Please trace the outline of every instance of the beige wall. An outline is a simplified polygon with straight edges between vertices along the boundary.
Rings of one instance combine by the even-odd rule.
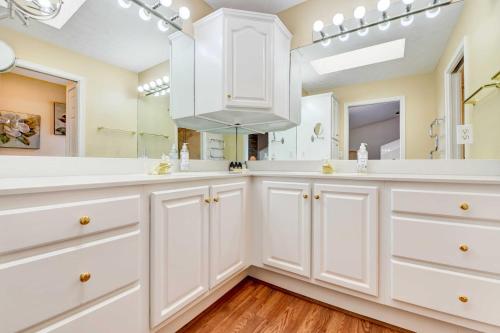
[[[0,148],[0,155],[25,155],[42,156],[46,155],[61,156],[65,156],[65,136],[58,135],[54,135],[54,102],[62,103],[66,103],[66,87],[64,86],[11,73],[0,74],[0,110],[18,112],[39,115],[41,116],[40,133],[40,149],[28,149]]]
[[[443,116],[445,112],[444,81],[444,73],[460,44],[465,40],[465,92],[466,98],[483,84],[491,82],[490,77],[500,70],[500,0],[465,0],[464,9],[448,43],[445,51],[438,65],[435,73],[438,107],[438,115]],[[466,106],[466,121],[473,125],[474,135],[474,144],[466,146],[466,157],[476,159],[500,159],[500,132],[498,128],[500,121],[500,91],[496,89],[485,99],[474,107]]]
[[[355,102],[367,101],[392,97],[404,96],[406,107],[406,159],[427,159],[433,143],[428,134],[429,125],[436,116],[435,85],[434,75],[431,73],[388,80],[348,86],[339,87],[326,91],[310,92],[311,96],[313,94],[323,93],[332,91],[339,102],[340,125],[341,147],[343,147],[344,128],[343,130],[345,104]]]

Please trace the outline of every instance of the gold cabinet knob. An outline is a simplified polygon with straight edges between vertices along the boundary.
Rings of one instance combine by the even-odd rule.
[[[317,194],[313,197],[317,200],[321,199],[320,198],[320,195],[318,194]]]
[[[463,211],[465,211],[469,210],[470,207],[469,204],[464,202],[464,203],[461,204],[460,207]]]
[[[89,216],[82,216],[80,219],[80,224],[83,225],[87,225],[89,224],[91,220]]]
[[[303,194],[303,198],[306,199],[310,198],[309,197],[308,194]]]
[[[464,244],[460,245],[459,249],[463,252],[467,252],[469,249],[468,245]]]
[[[214,200],[214,202],[219,202],[219,197],[216,197],[212,200]]]
[[[231,94],[227,94],[227,98],[230,99],[232,98],[232,95]]]
[[[204,202],[208,204],[212,203],[211,202],[211,199],[210,198],[206,198],[205,200],[204,198]]]
[[[464,295],[458,297],[459,301],[463,303],[467,303],[469,300],[467,296],[462,296]]]
[[[91,276],[92,275],[88,272],[86,272],[81,274],[80,275],[80,280],[83,284],[84,283],[90,280]]]

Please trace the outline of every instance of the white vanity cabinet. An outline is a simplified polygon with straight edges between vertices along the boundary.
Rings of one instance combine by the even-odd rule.
[[[290,56],[291,34],[276,15],[235,10],[223,8],[212,13],[194,24],[194,32],[196,40],[195,57],[195,115],[203,119],[208,119],[231,125],[238,124],[250,127],[254,125],[277,123],[285,129],[291,127],[298,120],[296,115],[290,115]]]
[[[157,326],[208,292],[210,288],[218,285],[245,267],[245,232],[246,213],[245,209],[246,191],[246,181],[196,186],[190,184],[163,191],[154,191],[151,195],[151,237],[150,242],[151,254],[151,327]]]
[[[310,278],[311,244],[310,240],[311,230],[311,188],[310,183],[273,181],[262,181],[262,207],[263,211],[262,222],[262,260],[264,265],[276,268]]]
[[[313,191],[314,195],[313,212],[313,279],[376,296],[378,292],[378,186],[361,186],[322,184],[315,183]]]

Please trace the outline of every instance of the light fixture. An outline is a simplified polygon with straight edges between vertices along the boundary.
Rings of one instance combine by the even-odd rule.
[[[326,47],[330,45],[331,43],[331,39],[326,39],[321,42],[322,46]]]
[[[322,75],[370,65],[403,58],[405,53],[405,39],[399,39],[393,41],[375,45],[323,58],[318,59],[311,61],[311,65],[318,74]]]
[[[165,84],[168,84],[169,82],[169,77],[168,76],[164,76],[162,79]]]
[[[344,20],[344,16],[342,13],[338,13],[334,15],[332,21],[334,25],[338,27],[340,33],[343,35],[338,36],[341,41],[346,41],[349,39],[349,35],[347,34],[342,34],[345,30],[345,27],[343,26]]]
[[[139,85],[137,89],[139,93],[144,95],[145,96],[152,96],[150,95],[156,96],[165,95],[167,91],[168,92],[170,87],[168,83],[169,79],[167,75],[162,78],[158,78],[147,83],[142,85]]]
[[[151,81],[149,84],[149,86],[153,89],[157,88],[155,87],[157,86],[155,81]]]
[[[388,19],[387,10],[389,9],[390,5],[390,0],[379,0],[378,4],[377,2],[377,7],[378,11],[382,13],[381,22],[378,26],[381,31],[385,31],[386,30],[390,27],[391,23]]]
[[[158,79],[155,80],[155,81],[158,86],[162,85],[163,84],[163,80],[160,78]]]
[[[144,91],[144,90],[143,86],[138,86],[137,90],[138,90],[139,93],[143,93]]]
[[[169,7],[172,5],[172,0],[160,0],[160,3],[162,6]]]
[[[167,32],[169,29],[169,25],[163,20],[159,20],[157,24],[158,29],[162,32]]]
[[[411,15],[407,15],[401,19],[401,25],[404,27],[406,27],[412,24],[415,19],[415,16]],[[405,8],[407,14],[411,12],[411,6],[415,0],[403,0],[403,2],[406,6],[406,10]]]
[[[146,9],[141,7],[139,10],[139,16],[142,20],[147,21],[149,21],[151,18],[151,13],[150,11]]]
[[[186,6],[185,8],[184,6],[179,8],[179,17],[184,20],[188,20],[190,17],[190,11]]]
[[[440,14],[441,8],[442,7],[438,7],[436,8],[430,9],[425,12],[426,16],[426,17],[431,19],[436,17]],[[439,0],[434,0],[429,3],[429,7],[435,6],[435,5],[439,4]]]
[[[360,28],[361,28],[365,26],[364,16],[365,18],[366,12],[366,8],[363,6],[359,6],[355,8],[354,13],[354,17],[359,20],[359,24]],[[368,33],[369,32],[369,28],[365,28],[358,30],[358,35],[362,36],[366,36]]]
[[[143,85],[143,90],[145,91],[149,91],[150,89],[149,83],[148,85],[147,83]]]
[[[13,0],[4,0],[8,11],[4,14],[0,15],[0,19],[13,18],[16,16],[24,25],[28,25],[30,19],[34,19],[40,21],[50,20],[56,17],[61,11],[63,4],[63,0],[36,0],[38,1],[30,0],[21,1]]]
[[[324,26],[324,25],[323,21],[319,20],[318,20],[314,22],[313,26],[313,30],[316,32],[321,32],[323,30]]]
[[[118,0],[118,4],[123,8],[126,9],[130,8],[132,4],[130,0]]]

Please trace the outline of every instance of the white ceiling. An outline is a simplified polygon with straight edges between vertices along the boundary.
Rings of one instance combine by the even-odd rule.
[[[408,27],[402,27],[399,21],[393,21],[389,29],[381,32],[376,26],[371,28],[368,35],[364,37],[359,36],[355,33],[350,36],[349,40],[343,42],[337,39],[332,40],[329,46],[324,46],[319,43],[296,49],[302,56],[302,66],[303,88],[310,93],[323,91],[336,87],[389,79],[393,78],[432,72],[436,67],[461,12],[463,7],[463,3],[458,3],[442,8],[439,16],[433,19],[426,18],[424,13],[416,16],[413,24]],[[394,40],[406,38],[405,54],[404,58],[387,62],[360,67],[329,74],[319,75],[309,63],[314,60]],[[403,11],[402,3],[398,2],[392,5],[389,15],[397,15]],[[367,22],[373,22],[379,19],[380,14],[376,11],[367,12]],[[413,8],[426,8],[428,0],[416,0]],[[357,21],[351,18],[346,21],[345,25],[347,29],[357,26]],[[329,26],[325,28],[325,32],[332,34],[338,31],[335,27]]]
[[[261,12],[275,14],[282,11],[301,3],[307,0],[205,0],[211,7],[215,9],[224,8],[228,8]]]
[[[349,128],[352,129],[362,127],[371,124],[387,120],[394,118],[399,117],[400,107],[399,101],[392,101],[390,102],[385,102],[373,104],[360,105],[354,106],[349,107]]]
[[[32,20],[29,27],[22,26],[19,20],[12,20],[8,19],[0,21],[0,28],[4,26],[29,35],[36,38],[119,67],[136,72],[140,72],[167,60],[169,56],[169,48],[168,33],[161,33],[156,26],[157,21],[154,17],[148,22],[141,20],[138,15],[138,7],[134,5],[128,9],[123,9],[118,5],[116,0],[87,0],[60,30],[42,23]],[[172,14],[168,8],[162,8],[167,17]],[[5,11],[1,7],[0,12]]]

